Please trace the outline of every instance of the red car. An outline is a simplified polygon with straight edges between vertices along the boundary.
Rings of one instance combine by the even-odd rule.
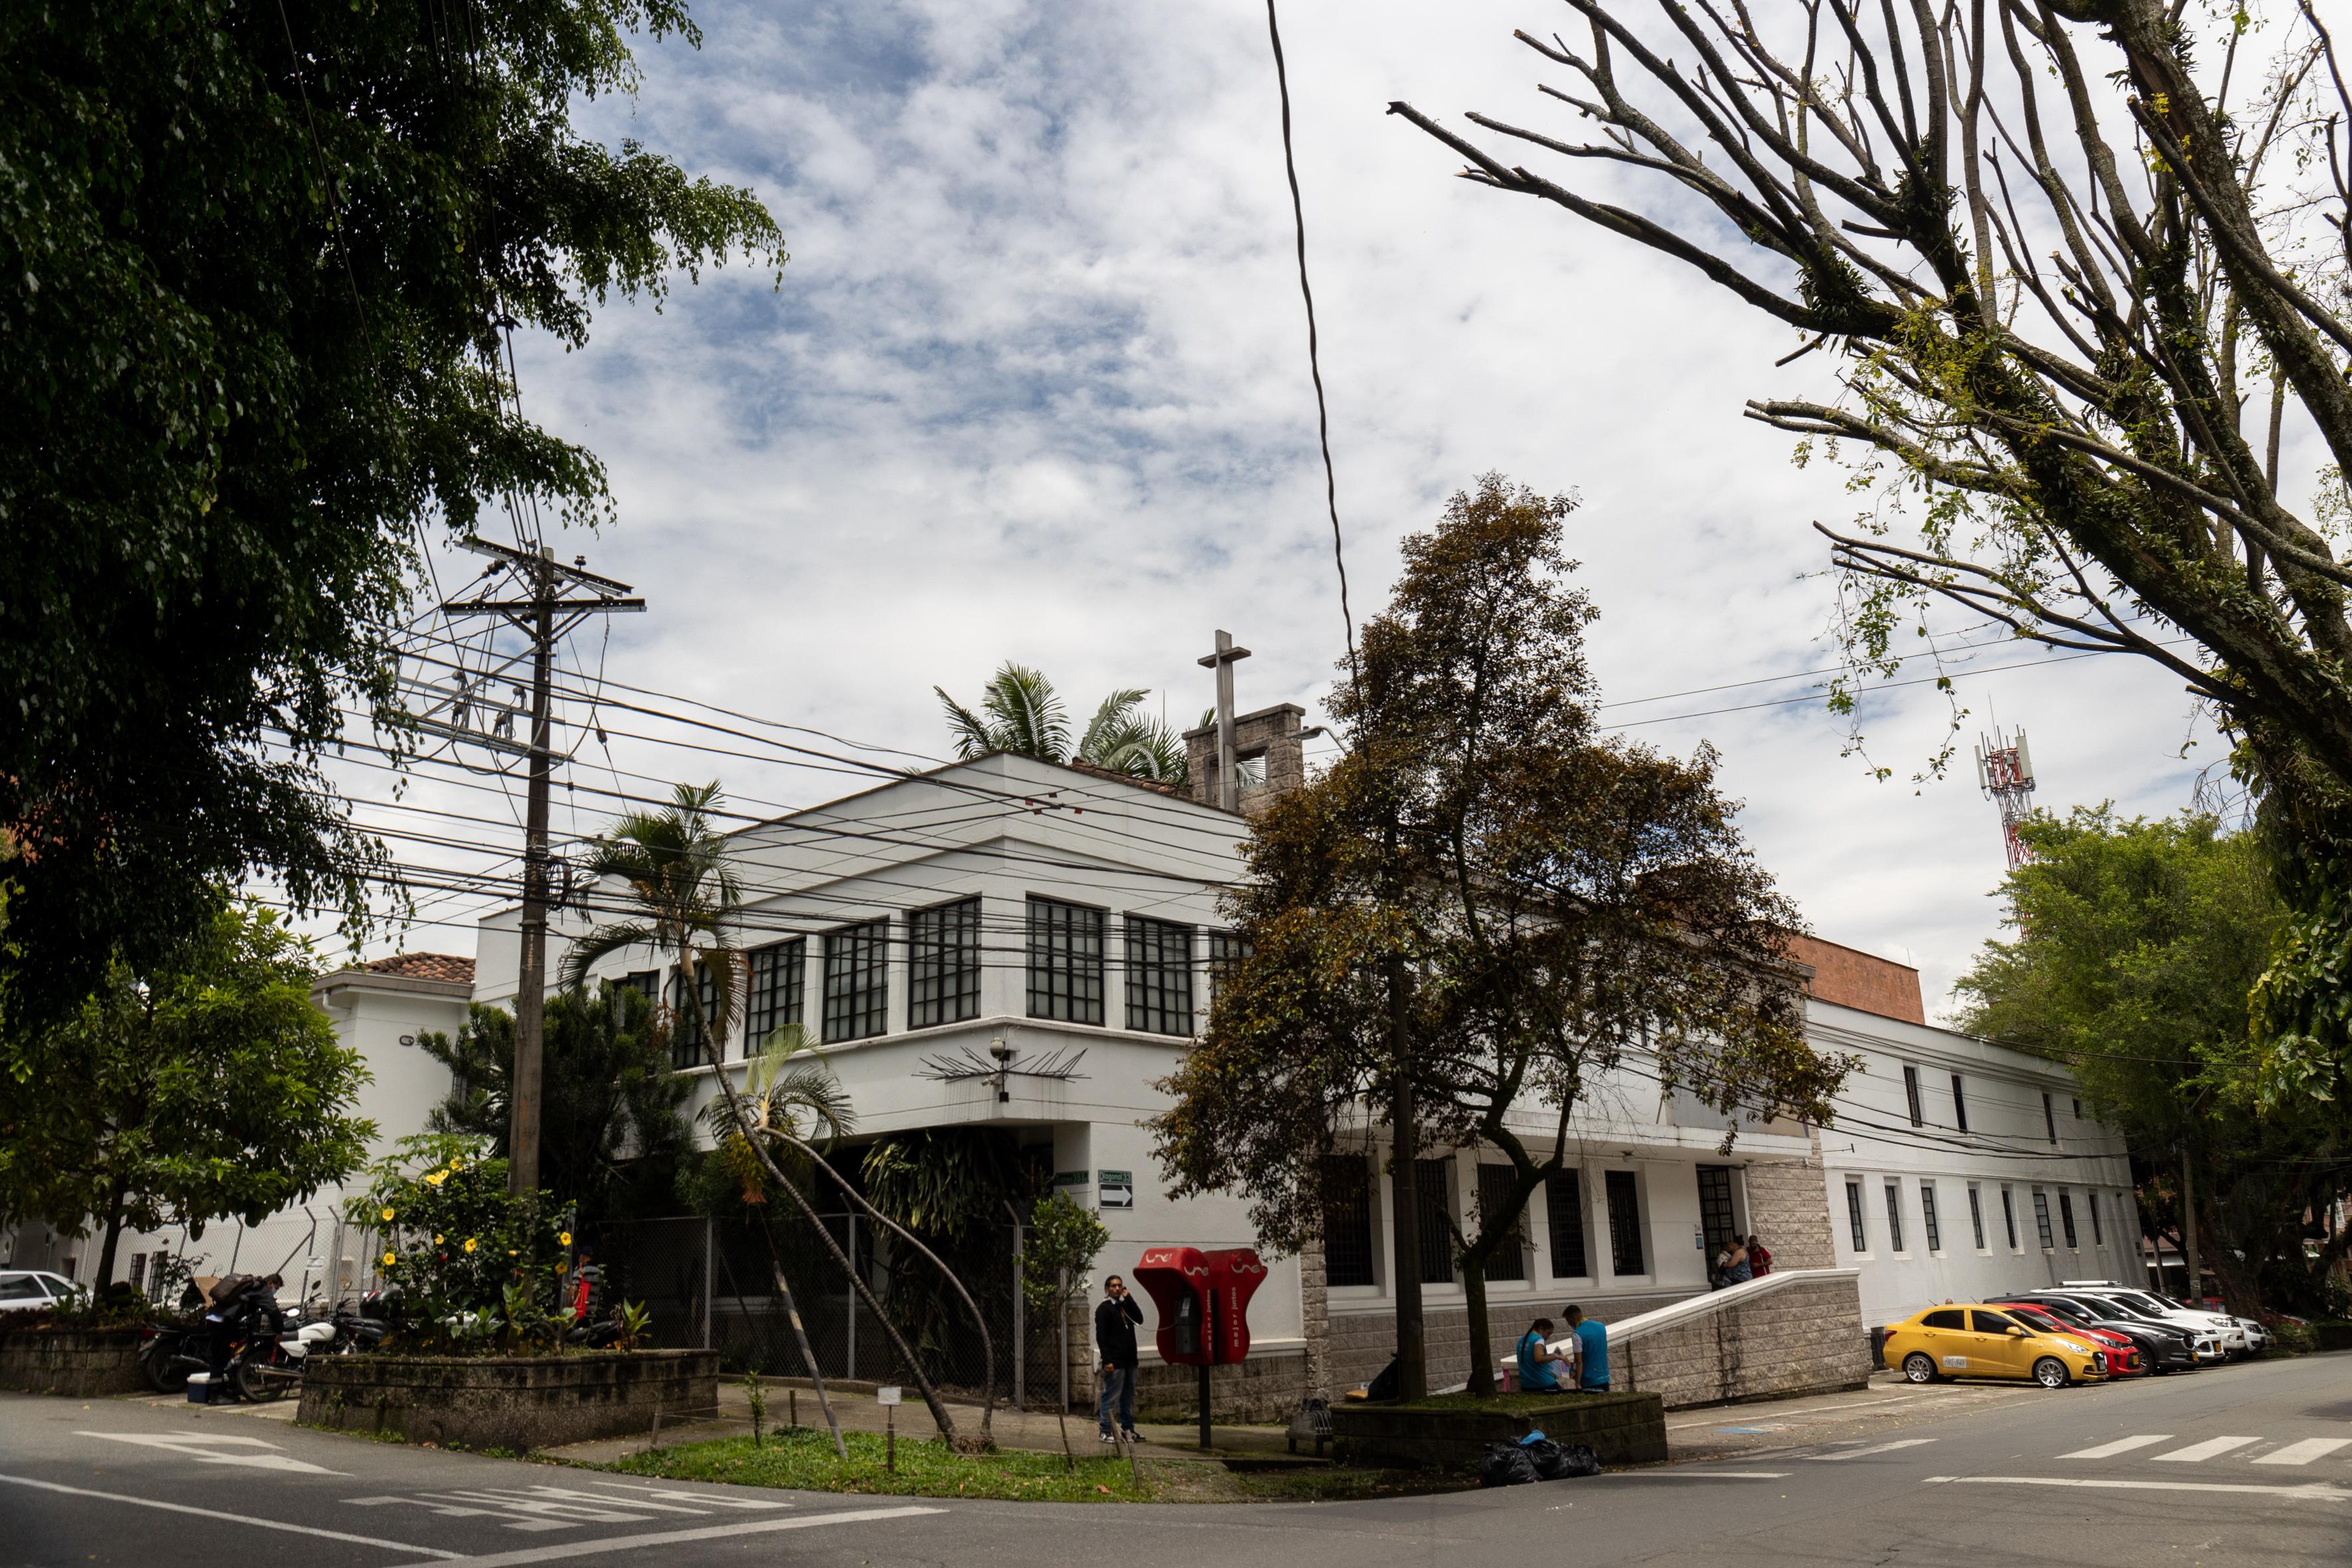
[[[2105,1353],[2110,1376],[2125,1376],[2145,1373],[2147,1370],[2133,1341],[2120,1333],[2109,1330],[2063,1322],[2031,1302],[1996,1302],[2003,1310],[2013,1314],[2039,1331],[2062,1334],[2088,1341]]]

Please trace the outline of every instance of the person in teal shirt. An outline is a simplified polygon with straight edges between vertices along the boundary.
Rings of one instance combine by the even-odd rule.
[[[1604,1324],[1586,1317],[1580,1307],[1570,1304],[1563,1311],[1577,1346],[1578,1385],[1583,1392],[1604,1392],[1610,1389],[1610,1372],[1607,1339]]]
[[[1517,1352],[1518,1384],[1523,1392],[1568,1392],[1572,1385],[1569,1380],[1570,1359],[1552,1350],[1548,1342],[1555,1325],[1549,1318],[1538,1318],[1519,1342]]]

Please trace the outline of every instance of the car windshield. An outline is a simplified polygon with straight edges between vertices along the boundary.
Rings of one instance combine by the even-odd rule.
[[[2158,1313],[2182,1310],[2178,1305],[2144,1293],[2133,1292],[2118,1292],[2116,1298],[2118,1301],[2144,1311]]]
[[[2050,1313],[2032,1307],[2021,1305],[2010,1305],[2003,1310],[2028,1326],[2049,1331],[2063,1331],[2063,1325]]]
[[[46,1300],[46,1294],[37,1279],[27,1274],[0,1279],[0,1300]]]
[[[2143,1318],[2149,1315],[2135,1310],[2124,1304],[2105,1299],[2086,1297],[2081,1299],[2084,1306],[2094,1313],[2106,1317],[2127,1318]]]

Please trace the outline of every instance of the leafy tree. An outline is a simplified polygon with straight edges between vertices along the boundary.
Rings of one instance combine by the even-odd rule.
[[[377,1238],[376,1269],[404,1291],[403,1332],[426,1350],[473,1349],[499,1335],[516,1351],[558,1343],[569,1321],[561,1309],[561,1285],[572,1239],[554,1195],[546,1190],[509,1193],[505,1161],[492,1153],[489,1138],[437,1131],[401,1140],[393,1154],[371,1167],[369,1190],[345,1204],[345,1218]]]
[[[1847,1065],[1815,1056],[1803,1037],[1801,998],[1780,946],[1796,916],[1738,838],[1732,805],[1715,791],[1710,752],[1685,763],[1597,735],[1580,638],[1592,607],[1567,584],[1561,525],[1572,506],[1490,476],[1452,499],[1437,529],[1405,541],[1403,572],[1388,611],[1365,626],[1359,664],[1330,700],[1348,748],[1338,764],[1256,820],[1245,853],[1250,873],[1224,901],[1248,954],[1220,979],[1203,1042],[1166,1083],[1176,1103],[1153,1124],[1175,1196],[1232,1188],[1248,1195],[1263,1238],[1293,1248],[1319,1229],[1326,1163],[1370,1117],[1390,1126],[1401,1396],[1424,1392],[1415,1159],[1421,1149],[1489,1146],[1509,1162],[1509,1194],[1466,1225],[1458,1247],[1468,1295],[1474,1389],[1492,1367],[1483,1270],[1496,1250],[1517,1235],[1528,1195],[1567,1160],[1567,1123],[1592,1077],[1625,1064],[1735,1113],[1780,1109],[1822,1121]]]
[[[966,708],[936,686],[961,760],[1003,752],[1050,763],[1081,762],[1138,778],[1181,786],[1189,781],[1189,759],[1182,737],[1142,711],[1144,689],[1123,689],[1111,692],[1100,703],[1072,750],[1068,714],[1052,683],[1038,670],[1007,661],[985,687],[979,713]]]
[[[121,961],[108,966],[101,987],[68,1018],[36,1035],[0,1034],[0,1222],[38,1218],[68,1232],[93,1221],[104,1229],[95,1283],[101,1291],[113,1279],[120,1233],[184,1223],[197,1236],[209,1222],[232,1216],[252,1225],[360,1168],[374,1125],[352,1114],[367,1070],[310,997],[316,969],[309,945],[268,910],[216,895],[208,918],[167,961],[141,971]]]
[[[1590,40],[1516,35],[1570,79],[1543,89],[1598,131],[1567,138],[1475,113],[1482,146],[1401,102],[1390,107],[1468,160],[1468,180],[1549,203],[1689,267],[1801,337],[1790,359],[1823,346],[1841,357],[1838,396],[1757,399],[1747,416],[1799,436],[1798,454],[1850,461],[1864,501],[1855,528],[1828,534],[1844,579],[1839,613],[1854,673],[1893,668],[1898,631],[1939,601],[2055,647],[2131,652],[2175,674],[2236,740],[2233,760],[2284,839],[2279,864],[2295,916],[2262,995],[2267,1092],[2310,1099],[2339,1094],[2352,1068],[2352,801],[2351,568],[2336,557],[2352,447],[2352,321],[2345,313],[2352,242],[2352,98],[2318,8],[2186,7],[2173,0],[1997,0],[1970,6],[1873,6],[1851,0],[1780,6],[1685,6],[1674,0],[1569,0]],[[1645,171],[1667,184],[1653,216],[1597,198],[1573,170],[1597,162]],[[2316,432],[2329,460],[2308,506],[2279,463],[2288,418]],[[1500,142],[1570,161],[1519,164]]]
[[[961,1279],[978,1281],[982,1294],[998,1296],[1003,1229],[1016,1213],[1024,1212],[1051,1177],[1035,1147],[1024,1150],[1007,1130],[987,1127],[945,1127],[887,1133],[866,1145],[858,1166],[866,1197],[878,1211],[917,1236]],[[887,1259],[887,1303],[909,1340],[950,1377],[954,1376],[953,1324],[956,1303],[938,1291],[924,1258],[908,1248],[893,1248]]]
[[[689,1129],[678,1111],[691,1091],[688,1081],[673,1072],[648,1000],[633,988],[605,984],[594,995],[567,990],[547,1000],[542,1105],[542,1178],[551,1191],[576,1204],[583,1221],[614,1220],[661,1211],[689,1146]],[[509,1012],[477,1004],[470,1007],[468,1023],[453,1035],[422,1034],[417,1045],[452,1071],[452,1092],[428,1117],[432,1132],[479,1136],[496,1160],[505,1161],[514,1026]]]
[[[2065,1062],[2103,1119],[2124,1131],[2135,1154],[2143,1218],[2219,1276],[2224,1296],[2244,1312],[2276,1305],[2308,1310],[2322,1305],[2325,1277],[2352,1245],[2352,1235],[2326,1235],[2316,1265],[2305,1258],[2305,1215],[2326,1215],[2352,1188],[2352,1142],[2340,1116],[2319,1105],[2260,1113],[2253,1102],[2245,1000],[2284,913],[2261,849],[2250,834],[2221,835],[2213,817],[2121,818],[2106,805],[2028,823],[2021,832],[2036,858],[2011,872],[2003,889],[2012,939],[1990,942],[1957,988],[1968,1001],[1962,1026]],[[2182,1213],[2183,1184],[2194,1193],[2194,1216]]]
[[[782,264],[778,227],[751,193],[698,179],[631,142],[613,152],[573,131],[574,105],[635,86],[631,34],[699,39],[678,0],[383,0],[362,6],[317,0],[128,0],[121,5],[12,5],[0,20],[0,675],[12,719],[0,732],[0,826],[21,841],[18,1001],[52,1018],[98,986],[111,954],[143,971],[207,915],[214,883],[266,870],[302,906],[357,900],[381,853],[340,814],[314,761],[354,701],[397,725],[392,655],[430,524],[470,530],[486,502],[529,493],[580,521],[610,510],[604,474],[594,456],[524,419],[504,366],[510,324],[584,343],[593,303],[663,294],[741,247]]]
[[[1065,1344],[1063,1355],[1066,1373],[1066,1329],[1073,1309],[1088,1292],[1092,1268],[1110,1237],[1096,1214],[1079,1206],[1066,1194],[1053,1191],[1035,1200],[1023,1257],[1023,1288],[1030,1307],[1050,1314]],[[1067,1465],[1074,1470],[1075,1458],[1067,1433],[1066,1400],[1056,1405]]]

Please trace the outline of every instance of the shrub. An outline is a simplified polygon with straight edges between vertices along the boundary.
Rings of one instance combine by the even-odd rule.
[[[565,1323],[560,1295],[572,1242],[563,1209],[545,1191],[509,1194],[505,1162],[489,1156],[487,1139],[443,1134],[404,1139],[394,1155],[372,1169],[370,1191],[348,1205],[345,1217],[373,1231],[378,1238],[377,1270],[402,1296],[405,1347],[457,1353],[524,1353],[559,1344]]]

